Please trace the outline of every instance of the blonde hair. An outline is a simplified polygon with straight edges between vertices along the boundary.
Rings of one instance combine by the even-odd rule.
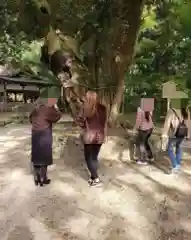
[[[84,101],[84,113],[85,117],[91,117],[95,115],[97,111],[98,97],[96,92],[92,91],[88,91],[85,96]]]

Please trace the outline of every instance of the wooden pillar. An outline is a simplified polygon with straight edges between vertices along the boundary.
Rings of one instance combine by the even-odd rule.
[[[4,95],[3,99],[4,103],[7,103],[7,82],[4,80],[3,84],[4,88]]]
[[[170,99],[168,97],[167,102],[167,113],[169,111],[170,107]]]
[[[23,84],[20,84],[22,88],[23,98],[23,103],[27,103],[25,92],[25,86],[27,85]]]
[[[15,102],[17,102],[18,98],[18,94],[16,92],[15,94]]]
[[[38,88],[39,89],[38,96],[39,98],[40,96],[42,86],[40,84]]]

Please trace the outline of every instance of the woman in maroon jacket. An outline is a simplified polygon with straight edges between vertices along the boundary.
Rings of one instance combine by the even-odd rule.
[[[32,125],[32,139],[31,160],[33,165],[34,173],[34,180],[36,185],[38,185],[42,186],[45,184],[49,184],[51,180],[47,178],[47,166],[52,164],[53,163],[52,154],[52,124],[57,122],[61,117],[63,110],[63,106],[60,98],[54,106],[47,106],[49,105],[42,103],[44,102],[39,102],[31,113],[29,117],[29,119]]]
[[[79,115],[76,120],[77,120],[78,125],[83,129],[82,139],[84,144],[84,153],[85,159],[88,169],[90,173],[90,178],[88,182],[89,182],[90,186],[94,186],[100,184],[100,180],[98,176],[97,170],[98,166],[98,155],[101,147],[105,139],[106,134],[107,112],[106,107],[100,103],[99,103],[97,94],[94,92],[88,91],[84,99],[84,103],[81,107],[81,110]]]

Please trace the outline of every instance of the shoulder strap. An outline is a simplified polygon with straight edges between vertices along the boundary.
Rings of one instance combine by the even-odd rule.
[[[178,119],[180,123],[184,121],[179,120],[181,119],[180,118],[174,109],[172,107],[172,110]]]

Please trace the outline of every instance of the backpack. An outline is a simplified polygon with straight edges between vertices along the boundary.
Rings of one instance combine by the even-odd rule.
[[[179,122],[177,129],[175,133],[175,137],[178,138],[183,138],[187,137],[188,133],[188,128],[185,123],[183,119],[182,122],[174,109],[172,109],[177,118],[178,118]]]

